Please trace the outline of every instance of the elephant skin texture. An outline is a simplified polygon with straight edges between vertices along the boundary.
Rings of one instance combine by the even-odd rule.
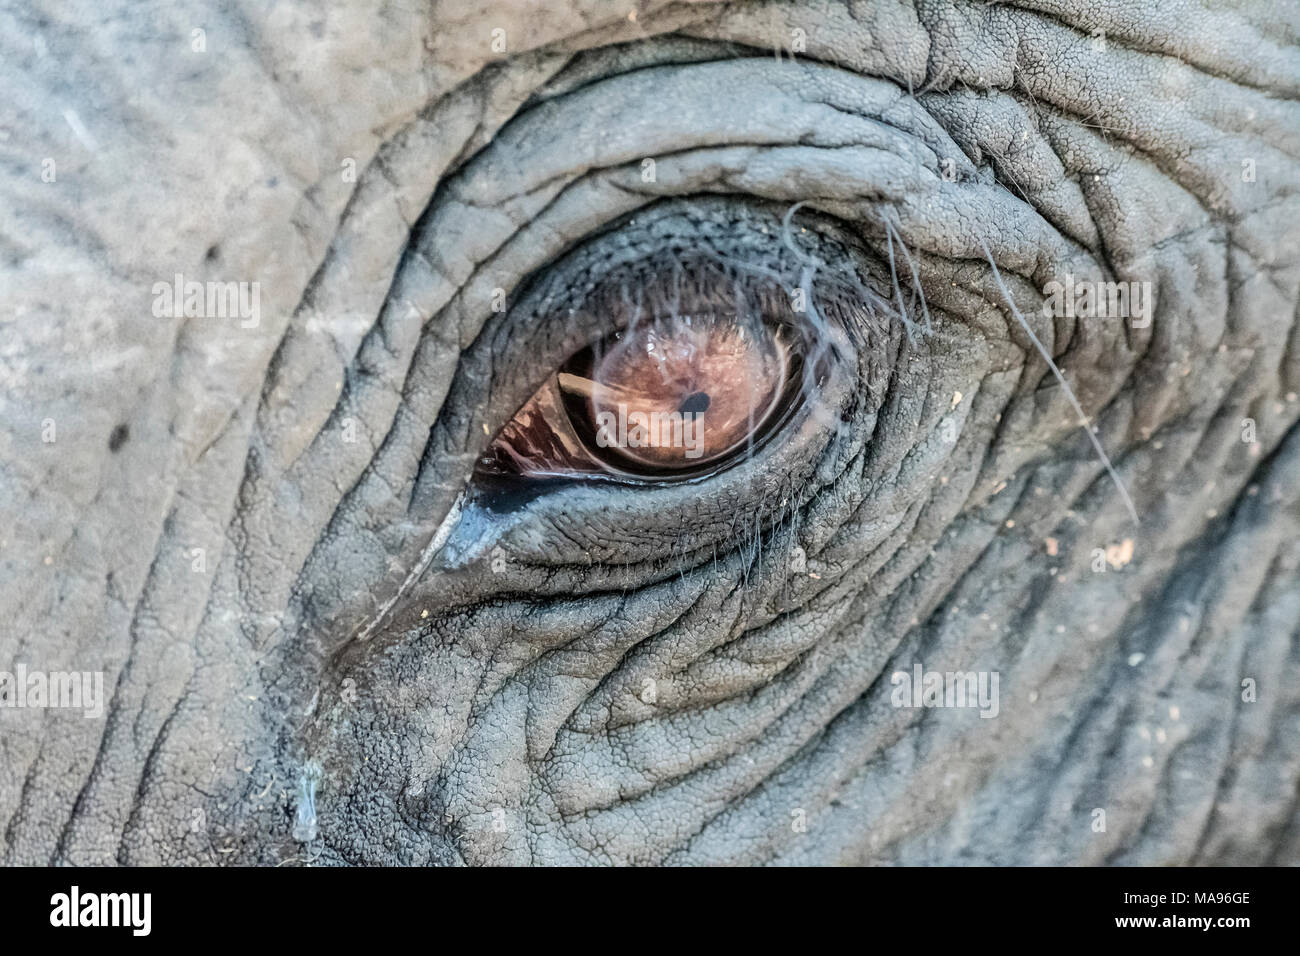
[[[0,860],[9,865],[1298,864],[1300,856],[1300,10],[1295,3],[881,0],[433,2],[37,2],[0,7],[0,724]],[[706,429],[678,473],[635,462],[636,420],[624,414],[594,448],[574,415],[648,375],[656,362],[717,360],[712,386],[671,407]],[[545,415],[560,415],[567,445],[511,457]],[[728,402],[746,411],[716,433]]]

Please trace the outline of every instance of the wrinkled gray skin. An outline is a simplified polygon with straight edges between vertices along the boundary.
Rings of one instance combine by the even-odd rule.
[[[108,702],[98,720],[63,710],[0,709],[0,856],[6,863],[1255,863],[1300,861],[1300,432],[1300,295],[1300,15],[1294,2],[904,2],[668,3],[553,2],[69,4],[10,2],[1,14],[0,190],[0,668],[103,671]],[[496,517],[457,507],[477,454],[561,356],[526,303],[527,283],[592,241],[630,249],[623,216],[684,200],[675,228],[744,242],[727,209],[800,209],[795,224],[835,223],[887,263],[886,220],[906,248],[932,317],[932,334],[888,339],[889,387],[839,425],[795,426],[753,459],[695,486],[560,489]],[[1151,323],[1043,316],[1044,285],[1065,275],[1152,282],[1157,300]],[[1000,713],[893,707],[890,674],[915,665],[1000,674]],[[154,316],[152,284],[185,279],[259,282],[261,321]],[[1065,395],[998,290],[986,246],[1019,310],[1064,371],[1141,516],[1135,526]],[[315,834],[300,789],[317,766]],[[911,304],[911,271],[895,242],[896,270]]]

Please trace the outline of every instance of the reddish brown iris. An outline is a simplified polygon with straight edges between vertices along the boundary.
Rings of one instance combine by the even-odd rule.
[[[774,411],[784,391],[789,363],[786,346],[774,331],[761,325],[756,330],[728,318],[705,315],[646,323],[621,334],[576,361],[559,376],[559,384],[579,432],[594,435],[595,443],[614,457],[653,469],[693,468],[722,458],[752,439]]]
[[[737,455],[769,434],[792,403],[802,365],[801,349],[791,344],[785,327],[758,321],[744,324],[733,316],[707,313],[644,321],[574,355],[500,430],[479,463],[484,475],[561,476],[600,472],[645,477],[689,477]]]

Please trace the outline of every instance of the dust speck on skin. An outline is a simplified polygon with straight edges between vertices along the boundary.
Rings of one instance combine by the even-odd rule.
[[[1105,549],[1105,560],[1116,570],[1124,567],[1131,562],[1134,554],[1134,541],[1130,538],[1126,538],[1118,544],[1110,545]]]
[[[120,423],[111,431],[108,441],[108,446],[110,451],[116,453],[126,442],[130,436],[129,427],[124,423]]]

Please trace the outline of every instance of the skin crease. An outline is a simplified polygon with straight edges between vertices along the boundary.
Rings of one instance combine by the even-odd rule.
[[[561,864],[1131,864],[1300,862],[1300,331],[1300,16],[1285,3],[819,3],[522,3],[12,4],[0,9],[6,100],[0,107],[0,667],[104,672],[105,714],[0,708],[0,856],[6,864]],[[888,301],[895,276],[915,334],[892,321],[868,337],[862,378],[828,386],[823,414],[797,420],[751,461],[705,481],[650,490],[584,484],[491,512],[465,496],[477,455],[565,355],[609,332],[555,311],[587,279],[672,249],[710,249],[737,262],[783,262],[782,216],[802,254],[856,267]],[[1043,315],[1044,286],[1065,277],[1152,283],[1151,322]],[[999,712],[893,707],[891,674],[925,669],[997,672]],[[258,283],[258,319],[158,316],[153,289],[184,280]],[[1063,372],[1137,507],[1136,526],[1007,297]]]

